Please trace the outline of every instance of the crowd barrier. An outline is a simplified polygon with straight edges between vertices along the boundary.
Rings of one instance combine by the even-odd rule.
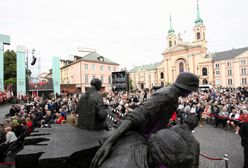
[[[231,118],[217,115],[213,114],[207,114],[211,117],[215,117],[221,119],[225,119],[238,122],[248,122],[246,120],[238,119]]]
[[[0,165],[15,165],[15,162],[0,162]]]
[[[228,163],[229,159],[227,154],[223,154],[225,155],[221,158],[216,158],[207,156],[200,153],[200,157],[201,156],[209,160],[224,160],[225,162],[225,168],[228,168]]]

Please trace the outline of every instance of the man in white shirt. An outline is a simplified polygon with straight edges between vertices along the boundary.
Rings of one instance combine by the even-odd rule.
[[[10,127],[6,127],[5,129],[6,135],[6,139],[5,143],[8,144],[9,144],[17,140],[17,138],[14,132],[12,130],[11,132],[12,128]]]
[[[0,162],[3,162],[5,157],[5,153],[8,149],[10,147],[11,143],[17,140],[17,138],[14,132],[10,130],[12,130],[12,128],[11,127],[7,127],[5,128],[6,136],[6,141],[4,143],[0,144]]]

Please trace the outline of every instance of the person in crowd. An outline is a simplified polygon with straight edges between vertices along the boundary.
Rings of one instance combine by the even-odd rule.
[[[241,138],[241,145],[243,146],[244,150],[244,163],[243,168],[248,168],[248,123],[246,122],[242,124],[240,130],[239,129],[239,134]]]
[[[76,114],[77,112],[79,116],[78,121],[78,127],[82,129],[91,130],[102,130],[106,129],[105,121],[107,116],[107,112],[104,106],[103,101],[102,95],[99,93],[101,89],[102,83],[98,78],[93,78],[90,83],[91,83],[91,88],[88,89],[81,97],[79,101],[76,110]]]
[[[129,113],[121,123],[117,130],[113,132],[99,149],[96,154],[92,162],[92,167],[100,166],[107,157],[111,151],[114,144],[125,134],[129,131],[134,130],[139,130],[139,132],[147,138],[153,133],[166,127],[171,116],[176,110],[178,105],[178,98],[181,96],[186,97],[194,91],[198,91],[199,82],[199,78],[195,75],[188,72],[184,72],[179,74],[176,80],[173,84],[168,87],[165,87],[158,90],[146,101],[144,102],[131,113]]]
[[[25,124],[27,127],[29,132],[31,132],[33,128],[33,122],[32,121],[28,116],[25,120]]]
[[[48,111],[49,110],[52,112],[54,112],[55,109],[54,104],[52,101],[53,100],[48,100],[48,105],[47,103],[48,107]]]
[[[203,112],[202,113],[200,121],[200,127],[204,127],[204,126],[206,123],[210,122],[211,118],[210,115],[211,111],[211,107],[209,103],[209,101],[208,103],[205,99],[204,105],[205,103],[205,107]]]
[[[201,120],[201,117],[204,110],[204,106],[202,102],[201,104],[200,101],[196,106],[196,114],[199,121]]]
[[[238,110],[234,108],[232,111],[232,114],[231,112],[227,121],[227,127],[230,128],[230,125],[236,132],[236,127],[239,121],[240,114],[238,114],[240,113],[236,111]]]
[[[62,114],[65,118],[65,120],[68,112],[67,106],[65,105],[64,105],[60,108],[60,114]]]
[[[68,124],[69,124],[74,127],[77,127],[78,125],[77,121],[78,123],[77,119],[78,121],[77,114],[73,111],[69,114],[71,115],[68,115],[66,120]]]
[[[66,119],[65,118],[65,114],[63,113],[56,113],[54,114],[58,117],[57,118],[55,121],[56,124],[63,124]]]
[[[237,124],[235,134],[239,134],[240,128],[243,123],[247,123],[248,121],[248,110],[245,109],[240,112],[239,122]]]
[[[179,101],[179,104],[176,113],[177,111],[177,117],[181,125],[182,123],[183,125],[184,113],[184,101],[183,103],[180,99]]]
[[[214,121],[215,127],[217,127],[217,122],[218,124],[219,116],[218,118],[220,110],[217,104],[217,102],[215,102],[213,106],[212,108],[211,106],[211,113],[213,121]]]
[[[221,123],[224,129],[226,128],[226,124],[229,116],[229,112],[228,114],[227,109],[225,106],[220,106],[221,110],[220,110],[218,118],[216,123],[216,127],[218,127],[218,124]]]
[[[0,144],[0,162],[3,162],[5,157],[6,152],[12,143],[16,141],[17,139],[17,138],[14,132],[13,132],[11,127],[5,127],[5,130],[4,128],[6,135],[5,133],[6,139],[5,137],[6,141],[4,143]]]
[[[191,103],[193,104],[192,105],[190,111],[191,114],[196,114],[196,104]]]
[[[28,127],[24,126],[17,121],[19,120],[14,119],[12,123],[13,127],[12,131],[14,132],[17,137],[18,137],[24,133],[27,129],[27,128]]]
[[[9,116],[13,117],[14,115],[15,117],[16,111],[17,113],[15,106],[16,105],[12,105],[12,106],[9,111]]]
[[[49,125],[49,124],[53,123],[53,116],[51,111],[50,110],[46,110],[46,115],[44,116],[44,120],[45,122],[44,123]]]

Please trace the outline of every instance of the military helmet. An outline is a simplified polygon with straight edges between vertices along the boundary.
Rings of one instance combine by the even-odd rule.
[[[193,91],[193,92],[198,90],[199,84],[199,79],[195,74],[188,72],[184,72],[180,73],[177,77],[176,82],[175,80],[174,85],[182,89],[186,90]]]
[[[102,84],[101,80],[100,80],[97,78],[93,78],[90,83],[92,85],[90,86],[95,86],[96,90],[100,91]]]

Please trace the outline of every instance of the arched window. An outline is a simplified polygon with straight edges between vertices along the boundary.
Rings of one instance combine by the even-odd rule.
[[[208,84],[208,83],[207,79],[203,79],[203,84]]]
[[[202,69],[202,76],[207,76],[208,74],[207,69],[208,68],[204,67]]]
[[[142,82],[141,87],[142,91],[144,88],[144,84]]]
[[[184,72],[184,66],[183,62],[180,62],[179,65],[179,73]]]
[[[198,41],[201,37],[200,36],[200,32],[197,32],[197,39]]]
[[[164,73],[162,71],[160,74],[160,79],[164,79]]]
[[[173,46],[172,45],[172,41],[169,41],[169,47]]]

